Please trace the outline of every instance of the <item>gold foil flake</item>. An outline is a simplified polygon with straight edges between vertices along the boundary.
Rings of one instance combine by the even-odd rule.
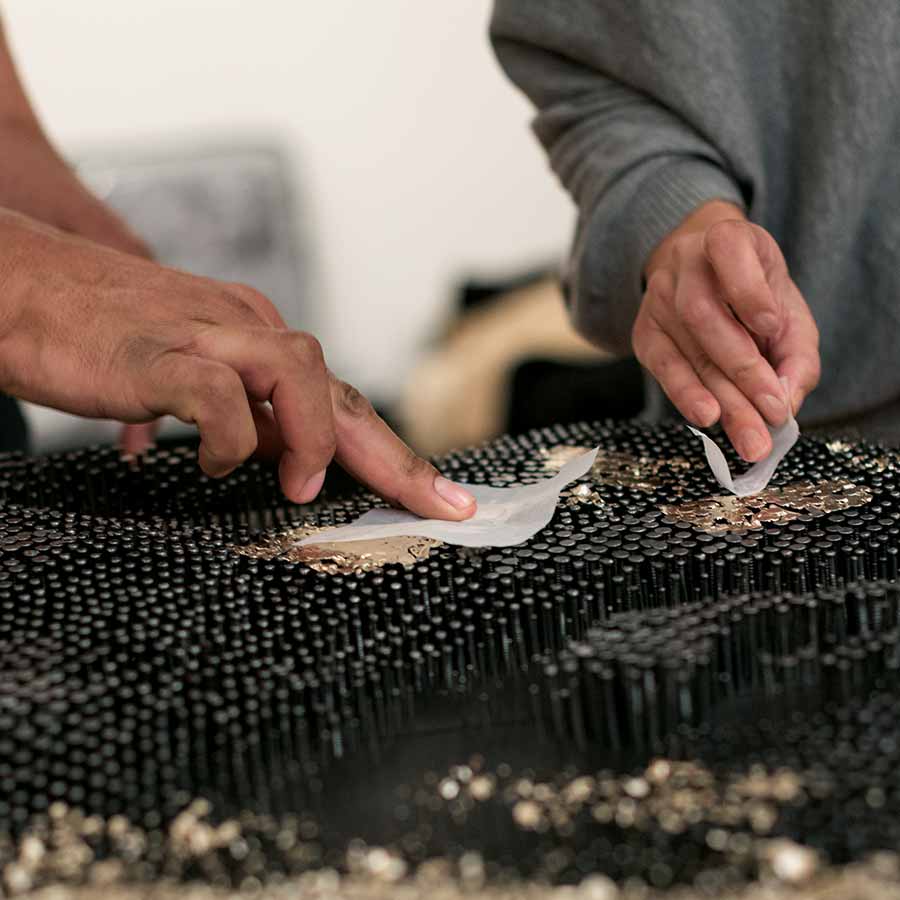
[[[770,524],[785,524],[805,514],[817,517],[831,512],[865,505],[872,501],[873,495],[869,488],[843,480],[833,480],[814,484],[800,482],[780,487],[769,488],[755,495],[743,498],[730,495],[714,496],[678,504],[661,506],[661,510],[667,517],[710,534],[744,533],[761,529]]]
[[[338,542],[296,546],[302,539],[329,529],[310,525],[303,525],[265,538],[256,544],[232,547],[236,552],[254,558],[270,560],[277,558],[289,562],[302,563],[314,570],[326,574],[360,574],[378,569],[390,564],[398,564],[409,567],[429,556],[432,549],[443,544],[438,541],[421,537],[395,537],[372,540]]]
[[[885,453],[875,456],[870,454],[857,452],[860,448],[856,445],[842,439],[835,439],[825,442],[826,448],[835,455],[845,455],[853,453],[848,460],[849,464],[855,468],[877,473],[883,472],[894,467],[897,461],[897,454]]]
[[[874,457],[863,454],[854,455],[850,460],[850,464],[856,468],[877,473],[883,472],[893,467],[894,461],[890,456],[885,455]]]
[[[604,505],[604,500],[597,491],[591,489],[591,486],[587,484],[580,484],[561,494],[561,498],[564,504],[572,509],[584,505],[591,505],[600,506]]]
[[[623,452],[600,449],[590,473],[593,484],[629,488],[650,492],[676,477],[678,472],[690,468],[690,463],[683,458],[655,459]],[[557,472],[568,462],[591,449],[583,446],[561,445],[541,450],[546,471]]]
[[[542,448],[540,453],[544,461],[544,468],[549,472],[557,472],[563,468],[567,463],[590,450],[589,447],[565,445],[560,445],[548,448]]]

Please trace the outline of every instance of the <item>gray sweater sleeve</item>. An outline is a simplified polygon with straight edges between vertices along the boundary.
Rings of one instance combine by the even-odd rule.
[[[604,40],[590,41],[584,23],[603,18],[600,12],[585,16],[586,0],[496,0],[491,29],[496,54],[509,77],[526,93],[538,109],[533,128],[548,153],[551,166],[576,203],[579,211],[578,228],[564,277],[566,296],[577,328],[597,344],[620,355],[631,353],[630,332],[642,295],[642,275],[645,262],[659,242],[695,208],[708,200],[725,199],[746,208],[746,199],[718,149],[686,121],[628,77],[636,64],[617,65],[617,55],[639,60],[646,49],[628,42],[618,47],[614,35],[604,35]]]

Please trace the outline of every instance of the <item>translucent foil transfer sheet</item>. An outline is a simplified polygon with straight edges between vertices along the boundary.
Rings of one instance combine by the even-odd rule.
[[[761,529],[770,524],[785,524],[805,514],[817,517],[831,512],[867,505],[874,497],[868,488],[841,479],[815,484],[800,482],[780,487],[769,488],[752,496],[742,498],[730,495],[715,496],[673,505],[663,505],[660,510],[671,519],[711,534],[742,533]]]
[[[766,458],[756,463],[741,475],[733,476],[723,452],[711,438],[695,428],[688,426],[689,430],[703,442],[707,460],[715,478],[722,487],[739,497],[745,497],[757,494],[767,487],[781,461],[796,443],[799,437],[799,428],[793,416],[789,414],[784,424],[776,428],[768,427],[772,442],[772,449]],[[788,394],[787,380],[782,379],[786,398]]]
[[[254,558],[271,560],[276,558],[295,563],[303,563],[313,570],[327,574],[359,574],[380,569],[386,565],[398,563],[409,568],[419,561],[428,558],[432,549],[443,545],[441,541],[420,537],[394,537],[336,543],[309,544],[301,547],[297,545],[300,541],[330,529],[309,525],[305,525],[270,536],[255,544],[233,547],[236,552]]]
[[[464,484],[477,501],[477,510],[469,520],[457,522],[421,518],[407,511],[378,508],[369,511],[348,525],[328,530],[322,539],[341,543],[408,535],[430,538],[458,546],[473,547],[502,547],[519,545],[548,525],[555,514],[561,492],[589,472],[596,458],[597,450],[591,450],[571,460],[555,475],[533,484],[501,488],[480,484]],[[312,543],[312,538],[305,538],[300,544]]]
[[[657,489],[677,476],[678,472],[690,468],[690,463],[682,458],[658,459],[630,454],[625,452],[605,450],[601,448],[590,471],[591,478],[595,485],[604,485],[616,487],[625,487],[649,492]],[[547,471],[556,472],[569,462],[585,452],[589,448],[567,445],[559,445],[541,450],[544,460],[544,466]],[[584,502],[597,502],[594,500],[575,499],[573,503]],[[596,500],[603,501],[595,491]]]

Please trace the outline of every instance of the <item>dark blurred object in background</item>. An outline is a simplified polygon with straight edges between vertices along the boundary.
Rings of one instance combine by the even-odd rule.
[[[301,303],[304,296],[301,274],[308,263],[295,226],[294,201],[286,156],[275,146],[252,144],[188,146],[168,151],[88,155],[79,166],[79,174],[100,197],[123,216],[133,229],[149,243],[158,259],[166,265],[221,280],[245,282],[269,296],[292,327],[312,329],[313,313]]]
[[[520,434],[531,429],[599,418],[628,419],[638,416],[644,408],[644,383],[640,367],[633,358],[591,364],[540,359],[522,362],[513,372],[509,398],[506,431],[512,434]]]
[[[19,405],[13,398],[0,394],[0,434],[0,452],[23,451],[28,448],[28,437],[26,425]]]
[[[570,323],[556,279],[544,273],[499,283],[470,282],[460,290],[456,316],[446,334],[437,342],[410,379],[398,416],[407,439],[418,452],[436,456],[458,447],[480,443],[507,431],[516,434],[534,427],[605,418],[622,419],[637,416],[644,408],[644,387],[640,367],[634,359],[614,360],[576,334]]]

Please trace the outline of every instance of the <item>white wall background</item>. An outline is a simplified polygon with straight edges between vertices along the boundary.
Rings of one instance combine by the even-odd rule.
[[[421,346],[446,314],[454,280],[463,273],[501,274],[536,261],[559,259],[568,240],[573,214],[527,127],[531,109],[498,69],[486,37],[490,0],[79,0],[5,0],[2,5],[7,28],[28,86],[45,124],[64,152],[193,138],[239,136],[250,130],[282,137],[291,149],[317,254],[316,301],[323,305],[318,330],[333,368],[374,396],[389,400],[397,394]]]

